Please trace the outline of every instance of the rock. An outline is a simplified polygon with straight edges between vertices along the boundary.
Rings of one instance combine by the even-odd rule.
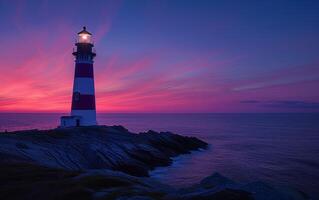
[[[226,177],[225,177],[218,173],[214,173],[214,174],[210,176],[205,178],[200,182],[200,186],[207,189],[213,188],[217,186],[221,186],[234,185],[235,183],[235,182]]]
[[[182,200],[183,199],[188,200],[253,200],[253,199],[250,193],[245,191],[232,189],[227,189],[227,188],[220,191],[214,192],[212,192],[201,193],[194,195],[194,194],[190,196],[183,196]]]
[[[262,182],[256,182],[245,184],[237,183],[228,178],[216,173],[204,179],[198,184],[186,188],[176,189],[148,177],[148,171],[156,166],[170,165],[171,157],[198,149],[207,147],[206,143],[196,138],[190,137],[185,137],[168,132],[161,132],[149,131],[145,133],[135,134],[131,133],[122,126],[94,126],[92,127],[85,127],[57,129],[43,131],[35,130],[0,134],[0,199],[7,199],[78,199],[151,200],[246,200],[254,199],[259,200],[304,200],[308,198],[305,194],[288,187],[274,187]]]
[[[153,198],[142,196],[135,196],[133,197],[121,197],[116,200],[153,200]]]
[[[263,182],[253,182],[245,184],[235,182],[229,178],[225,177],[218,173],[214,173],[214,174],[208,177],[203,179],[200,183],[187,188],[183,188],[174,193],[172,192],[166,196],[166,200],[177,200],[181,199],[190,200],[195,200],[199,199],[203,200],[208,199],[244,199],[267,200],[304,200],[309,198],[305,194],[299,191],[289,187],[275,187],[270,185]]]
[[[259,181],[257,182],[252,182],[240,187],[240,189],[251,192],[253,195],[254,199],[259,200],[291,200],[308,199],[308,196],[304,193],[289,187],[285,186],[283,186],[279,187],[279,186],[275,187],[263,182]]]
[[[57,199],[117,199],[164,200],[247,200],[254,199],[303,200],[308,199],[295,190],[289,189],[280,190],[280,189],[261,182],[256,182],[248,184],[233,183],[229,185],[227,178],[220,175],[214,174],[207,179],[214,183],[214,187],[205,187],[208,185],[197,184],[192,191],[186,189],[182,190],[178,190],[147,177],[136,177],[118,171],[106,170],[96,170],[74,171],[61,169],[57,169],[20,162],[5,162],[0,160],[0,195],[1,199],[46,199],[50,200]],[[221,181],[219,185],[218,180]]]
[[[13,158],[23,161],[27,160],[36,164],[57,168],[72,170],[105,169],[109,169],[121,171],[136,176],[148,176],[148,171],[157,166],[165,166],[171,164],[171,157],[190,152],[189,151],[207,147],[207,143],[201,141],[196,138],[177,135],[169,132],[158,133],[154,131],[150,131],[146,133],[135,134],[130,132],[122,126],[94,126],[88,127],[61,128],[50,130],[37,130],[21,131],[9,133],[0,133],[0,154],[3,159],[9,159]]]

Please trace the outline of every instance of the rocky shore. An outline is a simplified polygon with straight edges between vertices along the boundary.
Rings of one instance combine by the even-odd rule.
[[[148,176],[148,171],[157,166],[165,166],[171,164],[171,158],[178,155],[188,153],[199,148],[206,148],[207,144],[196,138],[182,136],[168,132],[157,133],[153,131],[149,131],[146,133],[135,134],[130,132],[122,126],[95,126],[91,127],[86,127],[68,128],[48,130],[37,130],[21,131],[9,133],[2,133],[0,136],[0,154],[2,160],[8,160],[25,161],[36,164],[49,167],[60,168],[68,170],[107,169],[121,171],[131,175],[140,176]]]
[[[130,132],[122,126],[96,126],[92,127],[82,127],[47,130],[34,130],[5,133],[0,133],[0,199],[112,199],[123,200],[127,199],[144,200],[156,199],[171,200],[177,200],[181,199],[192,200],[219,199],[223,200],[232,199],[308,199],[305,194],[296,190],[285,187],[274,187],[261,182],[249,183],[237,183],[217,173],[204,179],[199,183],[188,188],[178,189],[166,185],[148,177],[148,171],[158,166],[167,166],[172,162],[171,158],[201,148],[205,149],[208,144],[196,138],[182,136],[168,132],[159,133],[152,131],[136,134]]]

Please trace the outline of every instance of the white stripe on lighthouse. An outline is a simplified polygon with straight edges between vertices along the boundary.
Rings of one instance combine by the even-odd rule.
[[[72,116],[81,116],[82,118],[81,122],[81,126],[86,126],[95,125],[97,124],[96,117],[96,110],[72,110],[71,113]]]
[[[79,92],[81,94],[94,95],[94,80],[93,78],[77,77],[74,80],[74,87],[73,91],[75,92]]]
[[[95,61],[85,58],[77,58],[79,59],[75,60],[75,63],[80,63],[93,64],[94,62]]]

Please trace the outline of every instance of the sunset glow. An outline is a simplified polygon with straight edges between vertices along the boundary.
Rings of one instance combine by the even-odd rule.
[[[69,112],[70,108],[74,70],[74,60],[72,53],[77,33],[85,24],[92,34],[97,54],[94,65],[97,112],[308,112],[319,111],[319,48],[318,3],[304,3],[285,5],[284,3],[272,4],[265,2],[254,11],[248,11],[238,3],[231,4],[223,3],[212,6],[210,1],[194,4],[188,1],[176,1],[170,4],[165,1],[147,1],[140,5],[138,1],[98,1],[94,3],[63,1],[64,7],[57,1],[0,1],[0,10],[1,36],[0,42],[2,49],[0,56],[0,112]],[[86,10],[83,16],[79,17],[80,10]],[[228,12],[218,12],[221,7]],[[296,17],[292,24],[291,17]],[[259,22],[253,19],[258,16]],[[83,39],[89,39],[84,34]]]

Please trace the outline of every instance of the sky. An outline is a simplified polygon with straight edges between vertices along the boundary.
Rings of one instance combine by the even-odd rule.
[[[92,33],[97,55],[94,66],[97,112],[162,112],[167,113],[228,112],[319,112],[319,1],[304,0],[296,1],[287,0],[263,1],[228,1],[152,0],[104,1],[106,0],[46,1],[0,0],[0,44],[2,48],[0,55],[0,112],[70,112],[74,72],[74,60],[72,53],[77,33],[85,26]]]

